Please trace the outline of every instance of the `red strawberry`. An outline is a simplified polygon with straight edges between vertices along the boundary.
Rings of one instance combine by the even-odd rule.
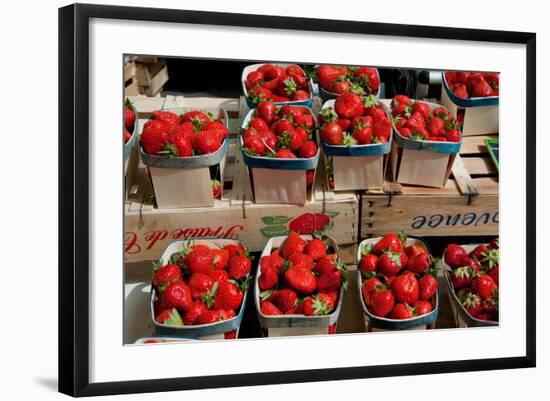
[[[454,95],[460,98],[464,98],[465,99],[469,98],[469,97],[466,85],[461,83],[456,83],[452,85],[452,90]]]
[[[203,126],[202,130],[205,131],[211,131],[216,133],[216,134],[220,139],[222,142],[229,134],[229,132],[227,128],[222,122],[218,120],[214,120],[207,123]]]
[[[289,120],[291,122],[295,122],[296,118],[303,115],[304,113],[303,109],[298,107],[295,107],[290,105],[286,105],[281,107],[278,111],[277,115],[282,118]]]
[[[287,283],[294,289],[298,292],[305,294],[310,294],[316,289],[317,281],[312,271],[309,269],[302,267],[291,267],[285,272],[284,276]]]
[[[202,325],[203,324],[209,324],[214,323],[218,321],[220,316],[220,311],[211,309],[205,308],[196,320],[196,324]]]
[[[153,281],[153,285],[161,294],[169,284],[177,282],[182,280],[181,270],[178,266],[173,264],[169,264],[161,267],[156,270],[154,276]]]
[[[303,253],[304,250],[307,244],[307,241],[301,238],[296,232],[292,231],[285,240],[282,245],[280,250],[283,258],[288,259],[292,254],[297,253]]]
[[[152,119],[157,120],[163,121],[163,122],[167,123],[170,128],[171,129],[175,128],[179,125],[180,121],[179,117],[174,113],[167,111],[154,111],[152,114]]]
[[[414,244],[407,246],[405,249],[405,253],[409,259],[418,254],[424,253],[427,254],[427,251],[422,245],[418,244]]]
[[[370,144],[372,141],[373,133],[373,129],[369,127],[361,127],[363,128],[354,129],[353,134],[352,134],[355,139],[359,145]]]
[[[483,307],[481,298],[478,295],[471,292],[465,292],[461,298],[461,302],[464,307],[469,314],[474,318],[483,312]]]
[[[263,101],[259,102],[256,108],[256,112],[258,116],[264,120],[267,124],[271,124],[272,120],[273,121],[276,114],[276,107],[274,103],[269,101]]]
[[[180,315],[176,309],[171,308],[163,311],[158,315],[157,315],[155,319],[157,323],[165,325],[174,326],[184,326]]]
[[[283,314],[281,310],[271,302],[267,301],[263,301],[261,304],[260,311],[263,315],[273,316],[274,315],[281,315]]]
[[[375,119],[372,130],[374,136],[384,138],[387,140],[391,135],[392,129],[392,125],[390,120],[388,119]]]
[[[305,213],[293,219],[289,224],[289,229],[297,233],[302,234],[311,234],[323,231],[330,222],[330,218],[328,215],[321,213]]]
[[[315,121],[314,116],[308,113],[303,113],[305,114],[299,115],[294,117],[294,123],[298,126],[305,128],[306,130],[310,130],[314,128],[315,126]]]
[[[407,257],[404,253],[396,252],[391,252],[387,251],[381,255],[378,261],[378,271],[382,274],[386,276],[393,276],[398,274],[407,264]]]
[[[294,128],[293,123],[286,119],[281,119],[272,124],[271,128],[275,135],[279,137],[280,136],[287,132],[289,133],[294,132]]]
[[[407,269],[414,273],[421,274],[425,272],[429,269],[431,260],[430,256],[426,253],[419,253],[415,255],[408,259]]]
[[[250,128],[252,128],[256,130],[257,133],[262,132],[270,129],[267,123],[263,119],[259,117],[254,117],[249,123]]]
[[[438,284],[437,280],[435,276],[431,274],[426,274],[418,280],[419,288],[419,298],[422,300],[430,300],[437,292]]]
[[[419,283],[414,274],[402,274],[394,279],[391,285],[393,293],[396,299],[400,302],[406,303],[411,305],[418,300],[419,296]]]
[[[258,283],[260,290],[265,291],[270,290],[276,286],[279,280],[278,272],[274,267],[263,268],[260,275],[258,279]]]
[[[333,122],[324,125],[321,130],[321,139],[328,144],[333,145],[338,145],[342,143],[344,137],[342,128],[337,122]]]
[[[205,294],[212,288],[215,282],[210,276],[203,273],[193,273],[189,278],[187,283],[190,289],[193,300],[197,300],[202,299]]]
[[[291,99],[295,101],[308,100],[312,97],[310,95],[307,91],[300,89],[298,89],[292,94]]]
[[[327,255],[327,251],[326,244],[320,239],[315,238],[308,242],[303,251],[308,255],[315,261],[317,261]]]
[[[234,256],[229,259],[228,268],[228,272],[231,278],[236,279],[240,279],[246,277],[250,271],[252,265],[250,260],[248,256],[243,255],[241,256]]]
[[[192,325],[196,322],[199,317],[207,308],[205,304],[203,302],[199,301],[194,301],[189,309],[187,310],[183,316],[183,321],[184,325]]]
[[[300,134],[293,130],[292,132],[285,132],[279,136],[278,141],[281,148],[285,148],[290,149],[293,153],[298,151],[304,142],[304,138]]]
[[[391,291],[387,289],[383,286],[379,287],[377,286],[374,291],[372,291],[370,296],[371,302],[372,313],[378,316],[383,317],[389,314],[392,310],[395,304],[395,300],[394,296]]]
[[[311,256],[304,253],[297,252],[292,254],[287,258],[293,267],[303,267],[308,269],[312,269],[313,268],[313,264],[314,262],[312,257]]]
[[[264,74],[260,71],[256,70],[248,73],[245,80],[245,84],[248,89],[255,86],[256,85],[260,85],[264,78]]]
[[[459,266],[468,266],[474,273],[474,275],[478,273],[480,269],[479,263],[474,259],[471,258],[467,255],[465,255],[460,258],[459,262]]]
[[[372,277],[362,283],[361,290],[364,302],[366,306],[371,306],[372,302],[371,297],[372,297],[372,293],[375,289],[377,287],[382,287],[383,283],[377,278],[376,277]]]
[[[304,71],[297,65],[293,64],[288,66],[284,69],[287,75],[292,75],[305,76]]]
[[[316,143],[310,140],[311,141],[306,141],[298,150],[298,155],[302,158],[312,158],[316,156],[318,151],[318,147],[317,147]]]
[[[252,102],[257,104],[257,103],[271,99],[273,96],[271,90],[268,89],[260,86],[256,86],[254,87],[248,91],[248,96],[252,101]]]
[[[335,101],[334,107],[339,117],[348,118],[352,118],[361,115],[363,112],[363,102],[360,96],[353,93],[349,92],[343,94],[338,97]]]
[[[481,244],[471,251],[469,256],[476,259],[480,262],[485,258],[485,254],[487,253],[488,249],[487,245]]]
[[[472,292],[480,296],[484,300],[490,297],[495,289],[498,288],[496,284],[490,276],[482,273],[477,276],[472,282],[471,286]]]
[[[222,141],[217,132],[212,130],[206,131],[201,131],[195,134],[192,138],[192,142],[194,150],[199,154],[207,154],[212,153],[218,150],[222,146]]]
[[[358,82],[361,86],[367,88],[369,93],[375,94],[378,93],[380,82],[376,69],[371,67],[360,67],[354,71],[353,76]]]
[[[290,159],[297,158],[295,154],[289,149],[281,149],[275,153],[274,157],[277,158]]]
[[[455,129],[451,129],[445,133],[445,138],[446,138],[448,142],[460,142],[461,138],[460,132],[459,131]]]
[[[217,290],[214,296],[214,308],[219,310],[220,309],[230,309],[234,310],[238,309],[241,305],[243,300],[244,294],[233,282],[229,281],[225,281],[218,284]]]
[[[467,266],[462,266],[451,271],[450,273],[453,284],[454,289],[457,290],[464,288],[469,287],[472,281],[473,277],[473,271]]]
[[[133,131],[134,124],[135,120],[135,114],[132,108],[125,105],[124,110],[124,122],[125,128],[129,130],[129,131]]]
[[[191,307],[192,301],[192,297],[191,292],[188,286],[182,281],[178,281],[167,286],[163,294],[163,302],[166,307],[171,308],[175,308],[181,311],[186,311]]]
[[[214,264],[214,260],[215,256],[211,249],[207,248],[195,248],[185,257],[184,262],[187,269],[190,274],[194,273],[199,272],[207,274],[212,270]]]
[[[331,299],[324,294],[318,294],[314,297],[309,297],[304,300],[303,305],[303,309],[304,315],[309,316],[319,316],[326,315],[330,314],[334,307],[334,305],[331,305]]]
[[[297,296],[296,292],[291,289],[285,288],[280,290],[274,291],[269,297],[269,301],[275,304],[279,308],[281,312],[285,313],[295,307],[297,300]]]
[[[225,309],[222,309],[218,310],[219,315],[218,319],[219,321],[228,320],[234,318],[236,315],[235,311],[230,309],[224,310]]]
[[[213,179],[211,180],[212,190],[212,191],[214,199],[221,199],[222,190],[221,183],[220,181]]]
[[[214,258],[214,262],[213,269],[217,269],[222,270],[226,268],[231,254],[230,253],[227,249],[211,249],[212,254],[213,252]]]
[[[329,90],[334,93],[338,94],[342,94],[350,91],[351,87],[351,85],[349,81],[343,76],[342,76],[337,79],[337,80],[333,81],[331,85]]]
[[[156,154],[161,151],[169,140],[169,136],[168,132],[158,128],[152,126],[144,127],[141,136],[141,144],[145,152],[149,154]]]
[[[411,307],[403,303],[397,303],[394,307],[390,315],[391,320],[392,319],[397,319],[402,320],[409,319],[414,317],[414,309]]]
[[[131,135],[129,131],[125,128],[124,129],[124,134],[123,139],[124,137],[124,143],[126,143],[131,139]]]
[[[484,97],[493,96],[493,90],[491,86],[486,80],[482,78],[475,83],[473,89],[471,93],[472,97]]]
[[[226,270],[214,269],[209,274],[212,279],[216,282],[220,283],[220,282],[229,280],[229,275]]]
[[[498,287],[499,284],[499,265],[495,266],[488,272],[488,274],[493,280]]]
[[[463,256],[467,256],[467,253],[464,248],[455,244],[451,244],[447,246],[445,253],[445,260],[446,264],[452,268],[456,268],[461,266],[460,261]]]
[[[430,107],[428,103],[420,101],[416,101],[414,104],[412,111],[415,112],[419,113],[425,117],[426,119],[430,114]]]
[[[264,143],[259,135],[249,136],[243,140],[243,144],[242,146],[244,150],[253,155],[263,155],[267,151]]]
[[[445,126],[444,121],[437,117],[434,117],[428,121],[427,128],[430,135],[431,136],[438,136],[443,134]]]
[[[211,121],[209,116],[203,112],[199,111],[190,111],[181,116],[181,121],[182,123],[187,121],[193,123],[193,125],[199,129],[204,125]]]
[[[313,183],[315,174],[315,170],[313,169],[311,169],[306,171],[306,187],[309,188]]]
[[[432,304],[429,301],[420,299],[421,300],[419,300],[413,304],[415,315],[419,316],[427,314],[431,312],[432,312],[433,308]]]
[[[319,276],[317,282],[317,290],[320,292],[328,292],[339,291],[342,286],[347,287],[347,271],[345,265],[339,262],[337,262],[332,265],[334,267],[328,267],[319,273]]]
[[[317,68],[317,77],[319,85],[324,89],[329,90],[332,83],[341,76],[345,75],[339,67],[328,65],[322,65]]]
[[[398,235],[394,234],[395,233],[390,233],[377,242],[374,246],[374,250],[375,254],[380,255],[385,251],[400,252],[403,250],[402,242]]]
[[[379,258],[374,254],[368,254],[362,256],[359,265],[359,270],[367,276],[373,275],[377,270],[378,260]]]
[[[284,259],[277,253],[272,253],[271,255],[267,255],[263,257],[260,261],[260,268],[262,272],[263,270],[269,268],[273,268],[278,273],[281,269],[284,263]]]
[[[224,245],[223,249],[228,251],[229,253],[229,257],[237,255],[244,255],[246,254],[246,250],[242,244],[229,244],[225,246]]]

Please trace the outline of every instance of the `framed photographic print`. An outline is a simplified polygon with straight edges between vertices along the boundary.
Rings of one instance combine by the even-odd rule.
[[[527,367],[535,367],[535,34],[531,33],[191,11],[77,4],[59,9],[59,111],[60,255],[68,255],[59,261],[59,391],[75,396],[178,390]],[[215,365],[204,355],[217,355]]]

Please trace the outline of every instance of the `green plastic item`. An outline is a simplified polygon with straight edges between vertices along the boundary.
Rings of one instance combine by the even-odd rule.
[[[489,153],[497,169],[498,172],[499,170],[499,140],[497,139],[485,139],[484,141],[487,147]]]

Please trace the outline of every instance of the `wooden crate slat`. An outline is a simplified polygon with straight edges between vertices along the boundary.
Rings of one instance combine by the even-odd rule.
[[[470,175],[493,175],[497,174],[496,168],[493,162],[490,157],[464,157],[462,159],[465,166]]]
[[[498,139],[498,135],[481,135],[477,136],[471,136],[463,137],[460,152],[460,154],[464,155],[475,154],[483,154],[487,153],[486,145],[485,144],[485,139]]]
[[[464,195],[468,195],[475,196],[479,194],[468,171],[466,168],[460,155],[456,155],[452,168],[452,172],[456,183],[460,191]]]

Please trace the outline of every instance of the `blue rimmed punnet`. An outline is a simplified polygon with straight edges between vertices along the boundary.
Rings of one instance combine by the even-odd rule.
[[[467,99],[461,98],[455,95],[449,86],[446,79],[445,72],[442,72],[442,86],[450,100],[458,106],[463,107],[495,106],[499,104],[499,96],[477,97],[469,98]]]
[[[131,134],[131,138],[124,144],[123,151],[123,156],[125,162],[128,159],[134,148],[136,144],[138,135],[138,126],[139,122],[137,110],[135,108],[132,102],[127,98],[125,102],[125,107],[129,107],[133,110],[135,117],[134,125],[133,130]]]
[[[392,134],[386,143],[374,143],[362,145],[331,145],[321,141],[324,153],[328,156],[369,156],[384,155],[389,153],[391,149],[392,139]],[[335,109],[334,108],[335,99],[331,99],[324,103],[321,110],[329,108]],[[391,117],[387,108],[384,104],[377,101],[376,104],[381,106],[384,110],[388,118],[391,122]]]
[[[241,148],[244,162],[249,168],[259,168],[283,170],[310,170],[316,168],[320,157],[320,147],[318,147],[316,155],[311,158],[288,158],[288,159],[254,155],[247,153],[243,148],[243,143],[242,132],[239,135],[239,144]],[[256,115],[256,109],[252,109],[246,115],[241,126],[241,131],[243,131],[248,127],[250,122]],[[292,106],[307,112],[312,115],[315,122],[315,127],[312,132],[312,140],[316,142],[317,119],[308,106]]]
[[[256,107],[256,103],[249,97],[248,93],[248,89],[246,88],[245,81],[248,74],[249,73],[256,70],[266,63],[261,64],[255,64],[246,66],[243,70],[241,77],[241,82],[244,95],[249,109],[252,109]],[[309,99],[284,102],[272,102],[278,106],[291,105],[301,105],[311,107],[313,102],[313,90],[312,85],[310,80],[308,80],[308,91],[310,95]],[[277,63],[278,66],[287,67],[295,64],[281,63]]]
[[[200,168],[213,166],[219,164],[226,155],[228,146],[228,138],[225,138],[220,147],[217,151],[208,154],[200,155],[196,155],[188,157],[177,157],[166,155],[155,155],[146,153],[140,146],[140,156],[144,164],[151,167],[182,169],[189,168]],[[217,115],[218,120],[228,127],[228,118],[227,111],[223,108],[203,108],[199,109],[193,108],[162,109],[179,115],[184,114],[189,111],[202,111],[213,115]]]
[[[435,297],[432,303],[434,305],[433,309],[430,313],[408,319],[402,320],[376,316],[370,312],[364,302],[361,289],[362,287],[362,280],[361,273],[359,270],[357,276],[357,281],[361,306],[363,312],[368,318],[370,323],[377,328],[395,330],[404,330],[431,324],[437,321],[439,314],[439,286],[436,292]],[[406,241],[405,246],[416,244],[420,244],[431,254],[429,245],[421,238],[412,236],[408,236]],[[383,237],[377,237],[364,240],[358,245],[357,265],[361,259],[363,247],[377,242]]]

